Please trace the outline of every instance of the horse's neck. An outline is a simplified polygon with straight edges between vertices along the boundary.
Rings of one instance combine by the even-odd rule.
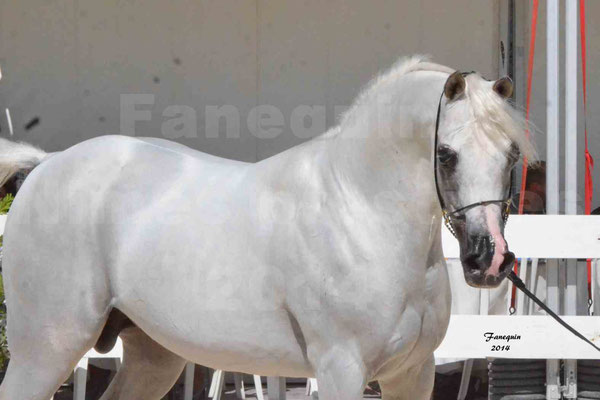
[[[402,202],[410,209],[435,213],[439,208],[435,194],[432,151],[434,128],[439,98],[447,73],[422,71],[410,73],[395,83],[396,87],[389,88],[391,94],[382,94],[382,104],[369,106],[354,112],[363,113],[353,117],[350,124],[340,126],[341,130],[328,141],[329,152],[333,170],[344,184],[352,186],[351,190],[360,192],[367,199],[375,200],[383,194],[386,198]],[[398,206],[397,202],[390,201],[390,207]]]

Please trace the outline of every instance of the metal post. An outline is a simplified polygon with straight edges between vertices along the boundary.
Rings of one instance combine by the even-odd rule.
[[[512,14],[513,0],[499,2],[498,6],[499,8],[498,16],[499,36],[500,42],[499,47],[498,66],[499,76],[510,76],[513,80],[512,71],[512,61],[511,57],[512,45]]]
[[[513,55],[514,80],[517,84],[515,88],[514,97],[516,103],[521,109],[525,109],[526,102],[527,62],[528,64],[527,49],[528,25],[526,21],[531,14],[531,2],[515,1],[513,9],[514,13],[513,32]],[[519,173],[516,177],[520,177]]]
[[[566,1],[565,36],[565,168],[565,214],[577,215],[577,76],[577,30],[578,26],[577,1]],[[568,259],[566,268],[565,315],[577,315],[578,308],[577,299],[578,266],[576,259]],[[565,360],[564,371],[564,378],[565,390],[563,394],[566,399],[577,399],[577,360]]]
[[[84,356],[78,363],[75,369],[74,374],[73,383],[74,381],[73,396],[73,400],[85,400],[86,394],[87,375],[88,369],[88,358]]]
[[[600,315],[600,301],[598,301],[598,293],[600,286],[600,282],[598,270],[600,267],[600,259],[594,259],[592,267],[592,303],[593,307],[591,311],[593,315],[597,316]]]
[[[531,275],[530,283],[531,281],[530,290],[535,294],[539,294],[537,293],[538,285],[538,263],[539,261],[536,257],[531,260],[531,270],[530,277]],[[534,304],[531,300],[528,303],[528,311],[527,315],[533,315],[534,309]]]
[[[559,208],[559,74],[559,0],[547,0],[547,98],[546,102],[547,138],[546,173],[546,205],[548,214],[559,214]],[[548,260],[547,269],[548,306],[559,313],[558,273],[557,260]],[[561,399],[559,369],[559,360],[548,360],[546,373],[547,387],[547,399]]]
[[[255,386],[256,398],[259,400],[264,400],[263,390],[262,385],[261,376],[259,375],[253,375],[254,382]]]
[[[565,213],[571,215],[577,215],[577,90],[578,74],[577,70],[578,64],[577,59],[578,55],[577,50],[577,30],[578,26],[577,5],[577,1],[567,1],[566,6],[565,69]]]
[[[269,376],[267,379],[267,386],[268,396],[269,400],[286,400],[286,377],[273,377]]]
[[[194,377],[195,369],[195,364],[188,362],[185,367],[184,384],[184,400],[192,400],[193,398]]]
[[[245,393],[245,389],[244,385],[243,376],[241,373],[234,372],[234,382],[236,395],[236,399],[244,399],[246,398]]]
[[[457,400],[465,400],[468,393],[468,389],[473,365],[473,359],[466,359],[463,365],[463,371],[461,379],[461,383],[459,388],[459,392],[457,396]]]
[[[547,124],[547,154],[546,177],[546,196],[547,210],[548,214],[559,214],[559,100],[559,31],[558,27],[559,17],[558,0],[548,0],[547,5],[547,112],[546,116]]]
[[[527,299],[521,291],[517,291],[516,296],[516,302],[515,306],[517,315],[527,315],[526,302]],[[528,269],[529,259],[527,258],[522,258],[521,261],[519,271],[519,277],[525,282],[527,282]]]

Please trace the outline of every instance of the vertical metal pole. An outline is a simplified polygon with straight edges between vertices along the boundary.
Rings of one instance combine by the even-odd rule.
[[[527,38],[530,34],[527,21],[530,16],[532,11],[530,2],[516,1],[514,4],[513,43],[514,81],[517,83],[514,94],[516,104],[521,108],[525,109],[526,102],[527,74],[527,65],[528,61],[527,52]],[[519,178],[521,174],[516,174]]]
[[[577,39],[578,17],[577,8],[578,2],[566,0],[565,34],[565,214],[577,215],[577,77]],[[577,315],[578,306],[577,301],[577,283],[578,267],[576,259],[568,259],[566,269],[565,315]],[[565,390],[563,394],[566,399],[577,399],[577,360],[565,360],[564,373]]]
[[[273,377],[269,376],[267,378],[267,382],[268,400],[286,400],[286,377]]]
[[[463,371],[461,379],[461,383],[459,388],[459,392],[457,396],[457,400],[465,400],[468,393],[468,389],[474,360],[472,359],[466,359],[463,365]]]
[[[559,0],[546,0],[547,10],[547,107],[546,111],[547,129],[546,181],[546,205],[548,214],[559,214],[559,84]],[[549,307],[559,314],[558,271],[557,260],[548,260],[547,266],[548,282],[548,290],[547,294]],[[547,399],[561,399],[560,391],[559,360],[547,360]]]
[[[184,400],[193,400],[194,375],[195,369],[195,364],[188,362],[185,367],[184,384]]]
[[[577,70],[578,66],[577,57],[577,30],[578,26],[577,1],[566,1],[565,64],[565,213],[571,215],[577,214],[577,90],[578,74]]]
[[[73,400],[85,400],[86,392],[87,377],[88,367],[88,358],[84,356],[78,363],[75,369],[74,374],[73,380],[74,384],[73,393]]]
[[[510,75],[512,72],[510,64],[512,61],[510,57],[510,53],[512,49],[512,26],[510,25],[511,21],[510,22],[512,11],[512,1],[503,1],[498,4],[499,9],[498,12],[499,39],[498,72],[499,76],[503,76],[507,75],[514,79],[514,77]]]
[[[537,258],[533,258],[532,260],[531,258],[531,275],[530,273],[531,278],[530,283],[531,281],[530,290],[535,294],[539,294],[537,293],[538,287],[538,264],[539,260]],[[531,301],[529,301],[528,306],[528,315],[533,315],[534,309],[534,303]]]
[[[246,399],[245,392],[245,388],[243,379],[243,375],[240,373],[234,372],[234,382],[236,395],[236,399]]]
[[[262,385],[261,376],[259,375],[253,375],[255,387],[256,397],[259,400],[264,400],[263,388]]]
[[[594,259],[592,267],[592,301],[593,309],[591,310],[594,316],[600,315],[600,303],[598,300],[598,294],[600,286],[600,282],[598,270],[600,267],[600,259]]]
[[[547,210],[548,214],[559,214],[559,105],[559,31],[558,27],[559,17],[558,0],[547,0],[547,112],[546,116],[547,122],[547,135],[546,196]]]
[[[524,295],[521,291],[517,291],[516,298],[516,315],[527,315],[526,308],[526,299]],[[519,271],[519,277],[525,282],[527,282],[527,278],[529,258],[522,258],[521,261]]]

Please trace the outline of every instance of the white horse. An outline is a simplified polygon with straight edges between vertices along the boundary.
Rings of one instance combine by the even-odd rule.
[[[441,248],[441,210],[434,183],[434,156],[438,161],[437,182],[448,210],[505,196],[517,150],[531,152],[522,127],[505,100],[513,88],[506,78],[491,83],[474,74],[463,76],[449,68],[412,58],[397,65],[370,85],[336,127],[316,139],[255,164],[216,158],[164,140],[109,136],[89,140],[50,156],[28,145],[2,142],[0,165],[7,176],[22,166],[38,165],[26,179],[13,204],[5,230],[4,266],[11,361],[0,391],[0,400],[48,400],[85,352],[97,343],[103,349],[121,333],[125,345],[124,363],[103,399],[161,399],[184,368],[184,359],[219,369],[272,376],[317,377],[320,400],[359,400],[367,381],[379,379],[384,399],[430,399],[434,374],[433,352],[444,336],[450,315],[449,283]],[[495,286],[505,277],[512,258],[504,240],[500,203],[481,203],[453,216],[453,225],[461,244],[465,277],[471,285]],[[438,148],[433,148],[437,106],[440,105]]]

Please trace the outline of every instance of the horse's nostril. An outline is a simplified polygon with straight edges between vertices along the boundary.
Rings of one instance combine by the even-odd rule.
[[[479,261],[480,255],[472,253],[463,258],[463,263],[467,266],[472,269],[479,269],[481,265]]]
[[[502,273],[511,268],[514,263],[515,259],[515,255],[511,252],[508,252],[504,254],[504,259],[499,269],[500,273]]]
[[[483,271],[488,268],[492,260],[494,249],[491,238],[488,236],[468,236],[465,254],[461,258],[463,264],[470,269]]]

